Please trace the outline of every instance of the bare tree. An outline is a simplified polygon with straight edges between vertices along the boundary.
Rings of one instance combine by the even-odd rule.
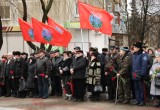
[[[131,6],[132,8],[132,15],[130,19],[129,17],[128,23],[129,21],[129,26],[128,31],[130,36],[131,36],[130,40],[130,44],[134,41],[138,40],[143,41],[141,42],[147,41],[149,33],[153,30],[152,28],[156,29],[155,28],[159,22],[160,21],[156,18],[159,16],[160,12],[160,1],[158,0],[132,0]]]
[[[54,0],[50,0],[47,5],[45,9],[45,4],[43,0],[40,0],[43,12],[43,16],[42,21],[44,23],[47,21],[48,17],[47,18],[48,13],[51,8],[53,1]],[[24,12],[23,16],[23,20],[26,21],[27,21],[27,9],[26,0],[22,0],[23,8],[23,12]],[[31,42],[29,41],[27,41],[27,44],[34,50],[38,50],[39,48],[39,47],[38,47]],[[51,51],[52,45],[50,45],[47,50],[49,53],[50,49]],[[43,49],[45,49],[44,46],[44,45],[42,42],[40,48]]]
[[[23,20],[26,21],[27,21],[27,9],[26,0],[22,0],[23,8]],[[29,41],[27,41],[27,44],[34,50],[39,50],[39,47],[38,47],[31,42]]]

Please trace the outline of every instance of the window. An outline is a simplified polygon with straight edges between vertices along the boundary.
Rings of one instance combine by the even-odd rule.
[[[10,20],[11,13],[9,4],[8,4],[5,2],[1,2],[0,7],[0,15],[3,21],[4,20]]]

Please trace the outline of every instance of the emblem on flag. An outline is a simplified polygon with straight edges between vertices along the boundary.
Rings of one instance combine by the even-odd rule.
[[[47,29],[44,28],[42,31],[42,35],[45,40],[49,42],[52,40],[52,36],[51,32]]]
[[[34,39],[34,35],[33,30],[32,28],[28,30],[28,33],[31,39]]]
[[[95,28],[101,28],[102,27],[102,23],[101,18],[93,14],[91,14],[89,18],[91,25]]]

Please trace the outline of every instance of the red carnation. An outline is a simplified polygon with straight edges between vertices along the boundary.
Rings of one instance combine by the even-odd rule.
[[[43,73],[39,75],[42,77],[44,77],[46,75]]]
[[[114,77],[112,77],[112,81],[113,81],[117,78]]]
[[[114,66],[113,65],[110,69],[110,73],[111,72],[114,70]]]
[[[13,74],[15,72],[11,70],[10,73],[11,74]]]
[[[133,73],[133,77],[136,78],[137,77],[136,73]]]

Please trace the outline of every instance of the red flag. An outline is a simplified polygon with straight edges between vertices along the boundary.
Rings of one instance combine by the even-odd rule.
[[[81,28],[94,30],[99,31],[105,34],[110,35],[112,34],[112,28],[111,21],[113,18],[113,16],[111,15],[105,10],[89,5],[82,2],[78,1],[78,6],[80,18],[80,24]]]
[[[52,45],[58,46],[62,46],[62,41],[63,41],[62,37],[59,37],[60,34],[53,28],[50,26],[43,23],[39,21],[34,18],[32,18],[33,29],[34,31],[34,36],[37,42],[46,43],[44,44],[48,43]]]
[[[18,20],[19,20],[20,29],[21,29],[23,37],[25,41],[35,41],[34,36],[32,25],[19,18]]]
[[[55,22],[55,21],[50,18],[48,18],[48,25],[52,26],[59,34],[60,32],[60,35],[63,39],[63,46],[67,47],[69,42],[70,42],[70,41],[72,37],[71,33],[60,25]]]

